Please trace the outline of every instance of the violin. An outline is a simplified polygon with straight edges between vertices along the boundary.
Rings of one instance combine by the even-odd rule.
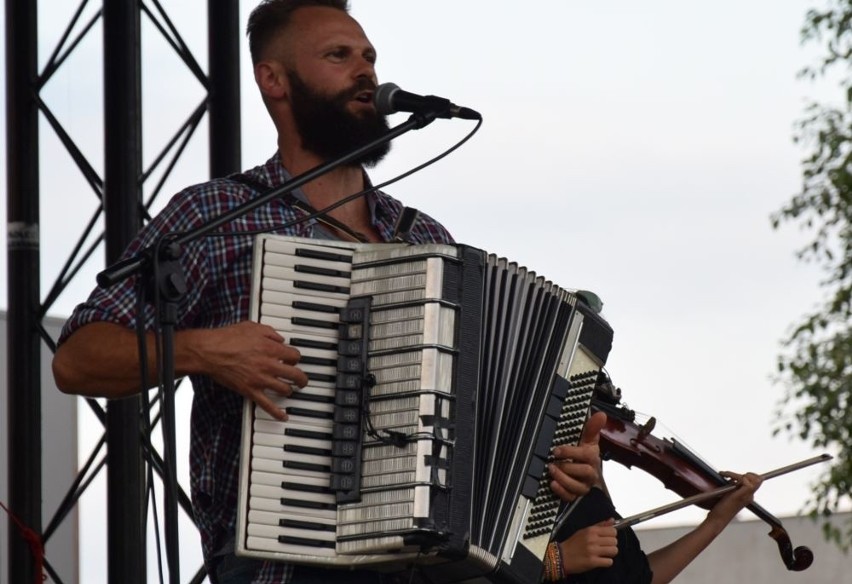
[[[599,444],[602,460],[613,460],[630,468],[636,467],[658,478],[666,487],[682,497],[689,497],[715,490],[731,482],[676,440],[658,438],[652,434],[656,422],[653,417],[643,424],[636,423],[636,413],[620,403],[621,390],[612,385],[608,378],[602,378],[594,391],[590,412],[604,411],[609,419],[600,434]],[[803,571],[813,563],[813,552],[806,546],[793,547],[789,536],[779,520],[759,505],[753,502],[746,508],[771,527],[769,535],[777,544],[781,558],[788,570]],[[718,498],[697,503],[710,510]]]

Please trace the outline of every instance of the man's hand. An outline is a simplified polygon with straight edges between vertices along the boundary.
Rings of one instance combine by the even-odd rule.
[[[286,413],[276,406],[266,391],[289,397],[296,388],[307,384],[307,375],[296,366],[300,358],[299,351],[285,344],[283,338],[272,327],[249,321],[244,321],[227,327],[208,329],[190,329],[178,331],[175,336],[175,372],[177,376],[206,375],[218,383],[252,400],[278,420],[286,419]],[[138,343],[135,331],[114,323],[94,322],[81,327],[58,348],[53,360],[53,369],[57,387],[67,393],[96,397],[118,398],[132,395],[157,384],[155,339],[152,332],[146,333],[148,379],[141,382]]]
[[[552,480],[550,484],[551,488],[555,494],[565,501],[572,501],[577,497],[586,494],[592,486],[602,486],[599,440],[600,431],[605,426],[607,419],[606,414],[602,412],[597,412],[586,421],[578,446],[558,446],[553,450],[554,462],[548,466]]]
[[[246,321],[226,327],[209,329],[189,329],[178,331],[175,336],[175,372],[177,376],[206,375],[218,383],[252,400],[277,419],[286,419],[286,415],[264,391],[289,397],[295,388],[304,386],[307,382],[307,375],[296,366],[300,358],[298,350],[283,343],[284,339],[269,326]],[[57,350],[53,360],[53,371],[57,386],[63,392],[94,397],[121,398],[136,394],[158,384],[155,336],[150,330],[146,336],[148,378],[141,381],[138,340],[135,330],[110,322],[93,322],[78,328]]]
[[[200,372],[210,377],[218,383],[253,401],[276,419],[283,420],[287,417],[285,412],[275,405],[266,390],[288,397],[292,395],[295,388],[305,386],[308,380],[306,374],[296,366],[300,358],[298,350],[284,343],[284,339],[272,327],[249,321],[245,321],[229,326],[217,329],[186,331],[193,336],[187,338],[185,348],[195,353],[195,357],[201,363]]]
[[[610,567],[613,563],[613,558],[618,554],[617,533],[613,518],[579,530],[566,540],[560,543],[563,571],[566,575],[582,573],[592,569]]]

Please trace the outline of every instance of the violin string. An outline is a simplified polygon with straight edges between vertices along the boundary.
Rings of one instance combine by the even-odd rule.
[[[714,469],[719,469],[715,466],[703,456],[699,455],[697,450],[691,446],[688,442],[679,435],[669,426],[655,419],[652,434],[657,437],[663,439],[664,438],[677,443],[687,454],[708,467]],[[647,424],[653,417],[649,414],[633,410],[636,415],[636,422],[641,425]]]

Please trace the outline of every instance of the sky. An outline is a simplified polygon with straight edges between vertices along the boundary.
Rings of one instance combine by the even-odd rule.
[[[481,112],[485,121],[475,137],[447,158],[388,189],[394,196],[445,223],[457,240],[509,258],[566,287],[594,290],[604,300],[604,315],[616,331],[607,369],[630,407],[655,418],[719,470],[764,472],[823,452],[787,435],[772,436],[785,388],[773,379],[781,342],[797,319],[821,301],[820,271],[794,257],[808,236],[792,224],[774,231],[769,217],[800,189],[804,147],[793,143],[794,128],[809,100],[836,99],[834,87],[798,79],[797,72],[815,59],[815,49],[801,46],[798,35],[807,9],[818,0],[611,1],[539,0],[525,3],[437,0],[431,2],[352,0],[352,11],[378,50],[378,77],[415,93],[440,95]],[[41,182],[42,289],[48,290],[96,200],[46,125],[42,124]],[[45,99],[101,174],[103,166],[100,24],[42,92]],[[144,160],[149,163],[177,126],[204,97],[200,88],[143,18]],[[391,178],[449,148],[474,128],[467,120],[442,120],[397,139],[389,158],[371,173],[375,183]],[[275,152],[275,135],[255,89],[246,51],[242,61],[242,155],[244,168],[260,164]],[[628,515],[677,499],[654,478],[607,463],[604,471],[619,512]],[[777,517],[799,514],[821,469],[813,468],[767,481],[756,500]],[[202,1],[161,2],[203,67],[206,63]],[[206,127],[200,129],[163,193],[207,179]],[[39,64],[43,65],[76,6],[70,3],[41,0]],[[63,318],[88,293],[102,264],[102,249],[50,312]],[[83,572],[100,570],[103,523],[95,525],[83,518]],[[648,526],[696,523],[705,512],[690,508],[650,522]],[[178,432],[188,433],[188,406],[184,395]],[[241,1],[242,25],[254,2]],[[190,542],[186,570],[198,560]],[[4,239],[0,271],[8,279]],[[181,536],[194,543],[192,528],[184,525]],[[0,308],[7,308],[6,286],[0,292]],[[81,456],[88,455],[86,436],[81,436]],[[407,119],[399,113],[390,119],[394,125]],[[81,428],[93,423],[81,412]]]

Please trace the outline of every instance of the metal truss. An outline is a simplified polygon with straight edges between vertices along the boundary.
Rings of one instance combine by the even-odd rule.
[[[159,399],[142,398],[102,403],[89,399],[84,401],[104,427],[103,434],[70,486],[61,504],[42,530],[40,351],[43,343],[55,352],[56,343],[42,323],[46,315],[102,243],[106,245],[106,264],[113,262],[142,225],[187,146],[205,118],[209,121],[210,176],[220,176],[240,170],[239,69],[238,0],[207,0],[209,67],[205,72],[158,0],[104,0],[100,6],[81,0],[42,69],[37,67],[38,7],[62,1],[6,0],[7,76],[7,155],[9,243],[8,369],[9,407],[9,511],[36,536],[30,540],[9,529],[9,582],[34,582],[43,568],[54,582],[64,582],[47,558],[39,558],[38,548],[48,542],[98,474],[106,471],[108,498],[108,582],[127,584],[146,581],[146,521],[156,473],[162,478],[166,471],[162,457],[151,441],[151,430],[160,423]],[[39,215],[39,119],[43,119],[69,155],[98,204],[69,251],[67,259],[41,301]],[[146,169],[141,166],[141,20],[151,23],[206,93],[182,124],[177,127]],[[101,175],[42,96],[43,91],[81,43],[99,29],[103,31],[105,176]],[[190,499],[181,488],[176,495],[183,510],[192,518]],[[170,582],[177,583],[178,563],[169,557]],[[206,573],[199,568],[189,582],[203,582]]]

